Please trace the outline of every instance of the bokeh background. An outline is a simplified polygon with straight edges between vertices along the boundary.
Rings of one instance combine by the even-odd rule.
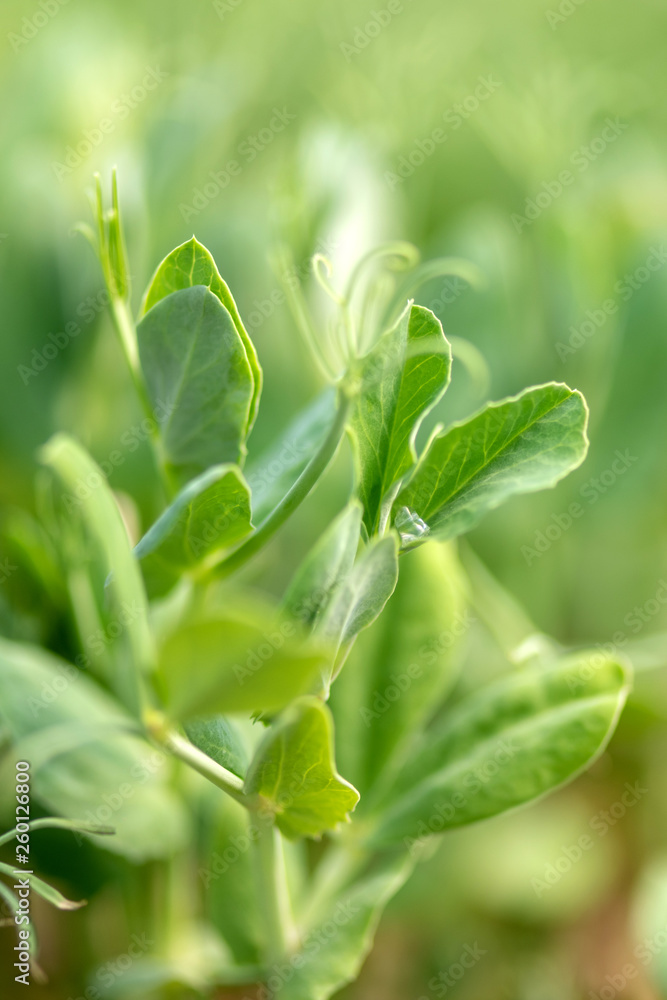
[[[529,809],[450,836],[388,908],[362,979],[344,995],[351,1000],[405,1000],[446,996],[500,1000],[570,1000],[617,996],[646,1000],[667,996],[667,683],[667,328],[667,62],[667,7],[659,0],[506,0],[407,0],[379,1],[233,0],[4,0],[0,8],[0,497],[6,520],[34,507],[35,450],[57,429],[69,429],[101,460],[142,420],[104,306],[101,275],[88,245],[72,228],[88,215],[92,175],[117,163],[136,300],[159,259],[194,232],[215,256],[255,340],[266,375],[263,407],[251,444],[260,448],[320,387],[279,295],[280,246],[287,246],[307,288],[309,256],[320,249],[331,259],[338,284],[361,254],[388,238],[413,241],[424,258],[455,255],[477,263],[486,280],[479,289],[442,277],[424,285],[418,300],[435,311],[457,346],[453,385],[436,416],[446,422],[534,382],[561,380],[584,391],[591,409],[591,450],[585,465],[553,491],[517,500],[490,516],[469,543],[538,628],[565,645],[610,644],[632,657],[639,672],[635,692],[608,753],[572,787]],[[63,648],[62,611],[27,572],[0,582],[0,630],[5,634]],[[98,948],[76,915],[43,914],[45,945],[62,969],[62,987],[35,988],[36,997],[75,997],[81,969]],[[42,868],[89,894],[107,893],[115,862],[69,854],[68,839],[41,838]],[[289,569],[339,503],[350,474],[343,460],[335,483],[317,495],[278,542]],[[137,523],[149,523],[154,501],[146,442],[125,450],[110,482],[134,499]],[[480,627],[469,638],[475,680],[500,670],[511,638]],[[436,978],[456,963],[467,945],[485,952],[460,982]],[[586,833],[594,846],[568,865],[567,851]],[[267,568],[263,585],[278,592],[289,572]],[[620,808],[625,787],[639,782],[636,804]],[[104,907],[99,907],[95,934],[105,935]],[[629,962],[637,973],[630,980],[619,972]],[[543,884],[550,864],[560,877]]]

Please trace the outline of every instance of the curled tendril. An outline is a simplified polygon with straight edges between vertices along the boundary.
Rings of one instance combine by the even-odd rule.
[[[397,272],[407,271],[416,267],[420,259],[419,250],[412,244],[405,241],[396,241],[383,244],[362,256],[351,273],[345,293],[345,301],[350,302],[360,278],[368,266],[376,261],[383,260],[387,269]]]
[[[333,272],[333,268],[329,259],[321,253],[318,253],[313,256],[312,261],[313,274],[318,283],[335,304],[342,308],[346,303],[346,297],[343,296],[334,289],[329,280]]]
[[[329,280],[333,272],[333,267],[328,258],[320,253],[316,253],[312,259],[313,272],[317,282],[340,310],[342,318],[339,327],[335,324],[330,328],[332,344],[335,353],[340,359],[342,367],[346,367],[357,354],[357,336],[349,307],[349,299],[335,290]],[[342,327],[342,335],[338,334]]]
[[[326,381],[332,383],[336,378],[336,365],[327,348],[328,344],[323,343],[318,336],[312,316],[301,287],[300,283],[289,280],[294,268],[294,263],[290,252],[287,246],[283,245],[276,250],[273,263],[279,277],[289,307],[296,324],[297,328],[319,371]]]

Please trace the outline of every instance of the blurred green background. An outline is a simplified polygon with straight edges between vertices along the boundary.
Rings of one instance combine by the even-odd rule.
[[[281,296],[276,249],[286,244],[308,288],[308,258],[320,249],[331,259],[338,285],[362,253],[386,239],[412,240],[425,258],[455,254],[476,262],[486,277],[481,289],[441,277],[423,286],[418,300],[435,311],[457,346],[453,385],[436,416],[445,423],[534,382],[561,380],[584,391],[592,412],[587,463],[553,491],[521,498],[489,517],[471,537],[472,546],[540,628],[564,644],[607,643],[633,654],[640,669],[635,694],[608,754],[574,786],[529,810],[450,836],[387,910],[373,954],[349,1000],[439,997],[556,1000],[617,995],[644,1000],[667,995],[667,779],[664,773],[667,641],[667,343],[665,318],[667,301],[667,7],[658,0],[629,5],[616,0],[508,0],[352,2],[161,0],[4,0],[0,8],[0,371],[0,500],[9,517],[16,507],[32,508],[36,450],[55,429],[71,429],[99,460],[122,448],[111,485],[135,497],[137,523],[151,523],[154,485],[133,392],[105,310],[101,276],[89,247],[72,226],[87,217],[92,175],[117,163],[136,300],[159,259],[194,232],[212,252],[235,295],[265,368],[265,397],[251,445],[260,448],[320,387]],[[5,634],[60,645],[58,610],[35,606],[35,591],[18,575],[0,582],[0,627]],[[349,466],[340,460],[340,491],[320,492],[276,543],[284,551],[285,574],[266,575],[261,584],[278,591],[349,483]],[[492,674],[503,657],[481,626],[469,638],[476,676]],[[608,823],[595,818],[621,800],[626,782],[640,783],[639,801]],[[50,947],[72,964],[72,936],[61,916]],[[453,970],[466,945],[485,952],[459,983]],[[586,833],[595,844],[568,867],[566,853]],[[533,882],[558,863],[566,871],[544,889]],[[647,962],[632,952],[646,937],[654,943]],[[619,971],[630,961],[638,975],[622,985]],[[67,871],[67,859],[51,857],[51,868]],[[67,998],[55,985],[37,995]]]

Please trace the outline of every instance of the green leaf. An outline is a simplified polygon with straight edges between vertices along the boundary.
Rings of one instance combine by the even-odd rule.
[[[347,578],[342,581],[323,614],[317,633],[338,647],[347,647],[359,632],[373,623],[379,615],[393,592],[398,578],[398,540],[393,532],[384,538],[373,539],[357,560]]]
[[[448,540],[472,529],[486,513],[515,494],[532,492],[553,486],[583,461],[588,447],[586,432],[588,410],[581,394],[560,383],[549,383],[528,390],[498,403],[492,403],[468,420],[455,424],[432,439],[410,480],[400,491],[393,505],[393,520],[405,547],[411,547],[433,537]]]
[[[473,620],[465,610],[462,572],[452,547],[434,543],[403,556],[397,586],[382,615],[359,639],[352,651],[346,667],[332,688],[331,704],[338,738],[337,757],[342,769],[362,792],[362,807],[368,802],[366,795],[388,768],[392,771],[409,752],[415,735],[437,710],[456,677],[459,663],[458,646]]]
[[[309,697],[297,701],[270,730],[258,749],[251,763],[245,784],[246,794],[262,796],[263,807],[275,817],[275,823],[284,835],[292,839],[303,836],[316,837],[345,821],[359,799],[359,793],[335,771],[332,716],[320,699]]]
[[[213,712],[230,713],[279,710],[295,698],[309,690],[315,677],[328,660],[329,652],[302,640],[294,623],[277,621],[252,614],[242,617],[231,613],[214,619],[191,622],[180,627],[167,637],[158,655],[159,667],[166,688],[168,709],[172,716],[182,720]]]
[[[438,319],[430,310],[417,306],[410,306],[395,327],[383,336],[364,360],[361,392],[351,421],[351,430],[355,447],[359,493],[364,505],[364,522],[370,535],[375,533],[382,518],[384,501],[393,485],[399,481],[416,461],[415,438],[422,420],[443,395],[450,380],[451,368],[451,350]]]
[[[77,823],[112,824],[116,834],[97,842],[109,850],[137,861],[166,856],[182,847],[188,835],[188,820],[181,801],[169,788],[169,759],[142,739],[127,733],[137,725],[106,693],[73,666],[38,648],[0,639],[0,719],[5,722],[13,747],[11,762],[24,758],[31,762],[31,780],[33,795],[45,808]],[[53,734],[74,731],[70,743],[53,741]],[[0,787],[10,789],[9,775],[3,765]],[[75,732],[83,728],[80,720],[85,720],[87,732]],[[30,754],[22,752],[30,745]],[[97,742],[92,731],[97,730]]]
[[[608,744],[629,691],[630,681],[626,667],[611,659],[602,659],[596,651],[596,660],[582,653],[545,670],[542,666],[513,674],[461,703],[455,710],[446,716],[434,731],[428,732],[396,779],[382,807],[369,843],[376,847],[421,840],[430,833],[473,823],[529,802],[571,780],[594,761]]]
[[[292,958],[290,966],[294,974],[284,980],[275,995],[280,1000],[327,1000],[342,987],[356,979],[363,963],[372,946],[376,928],[385,905],[399,890],[412,872],[414,861],[402,855],[398,858],[392,855],[382,861],[376,870],[337,895],[319,915],[315,924],[308,927],[303,934],[301,948]]]
[[[286,494],[325,440],[334,420],[336,408],[336,393],[328,388],[295,417],[273,443],[257,457],[250,456],[245,472],[252,494],[252,514],[254,523],[260,524]]]
[[[362,508],[359,502],[353,500],[332,523],[308,554],[292,580],[285,598],[285,611],[311,629],[315,627],[332,596],[351,573],[359,543],[362,514]]]
[[[138,565],[132,553],[126,529],[114,497],[101,470],[81,446],[67,435],[59,434],[50,440],[40,453],[41,460],[54,474],[54,511],[61,530],[65,562],[70,573],[70,587],[83,649],[93,657],[99,652],[103,655],[95,661],[102,664],[107,650],[112,654],[108,680],[122,701],[135,716],[141,714],[140,675],[152,668],[154,657],[153,643],[147,619],[147,600]],[[77,562],[84,572],[74,573]]]
[[[31,890],[59,909],[64,910],[76,910],[87,904],[86,901],[77,902],[71,901],[62,895],[59,891],[42,880],[33,874],[22,874],[20,877],[28,879]],[[10,866],[0,862],[0,871],[14,878],[14,869]]]
[[[241,777],[245,774],[247,767],[247,757],[245,748],[237,731],[231,721],[220,715],[211,717],[191,720],[184,728],[189,739],[195,746],[222,766]]]
[[[233,465],[219,465],[211,468],[186,485],[134,548],[135,556],[139,558],[149,594],[155,596],[165,594],[178,580],[182,573],[194,568],[215,552],[230,546],[248,534],[252,528],[250,513],[250,490],[238,467]]]
[[[192,236],[190,240],[175,249],[161,262],[152,278],[144,297],[141,312],[142,316],[158,302],[175,291],[196,286],[205,286],[218,298],[231,316],[244,347],[253,378],[254,389],[250,407],[247,434],[251,429],[256,417],[262,385],[262,373],[254,346],[243,324],[235,302],[227,285],[220,275],[210,252]]]
[[[150,400],[160,429],[166,467],[183,483],[218,463],[239,463],[246,453],[245,441],[250,423],[250,410],[254,397],[254,377],[244,346],[230,314],[217,296],[202,285],[177,291],[160,300],[143,318],[137,328],[140,359]]]

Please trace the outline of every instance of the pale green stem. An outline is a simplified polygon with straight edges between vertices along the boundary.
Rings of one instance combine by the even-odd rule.
[[[152,734],[165,748],[191,767],[244,806],[249,807],[251,798],[243,793],[244,783],[242,779],[216,762],[176,732],[169,731],[160,735],[154,730]]]
[[[269,967],[283,958],[295,943],[283,848],[279,832],[271,820],[261,819],[258,823],[259,835],[255,841],[260,904],[264,924],[265,946],[265,964]]]
[[[381,537],[385,535],[390,526],[390,517],[394,501],[400,489],[401,483],[399,480],[392,488],[385,498],[379,515],[378,528],[377,534]]]
[[[348,843],[343,843],[334,846],[326,855],[316,870],[307,905],[299,916],[299,924],[303,933],[315,927],[327,909],[332,899],[339,898],[344,889],[360,872],[369,859],[368,853],[358,846]]]

